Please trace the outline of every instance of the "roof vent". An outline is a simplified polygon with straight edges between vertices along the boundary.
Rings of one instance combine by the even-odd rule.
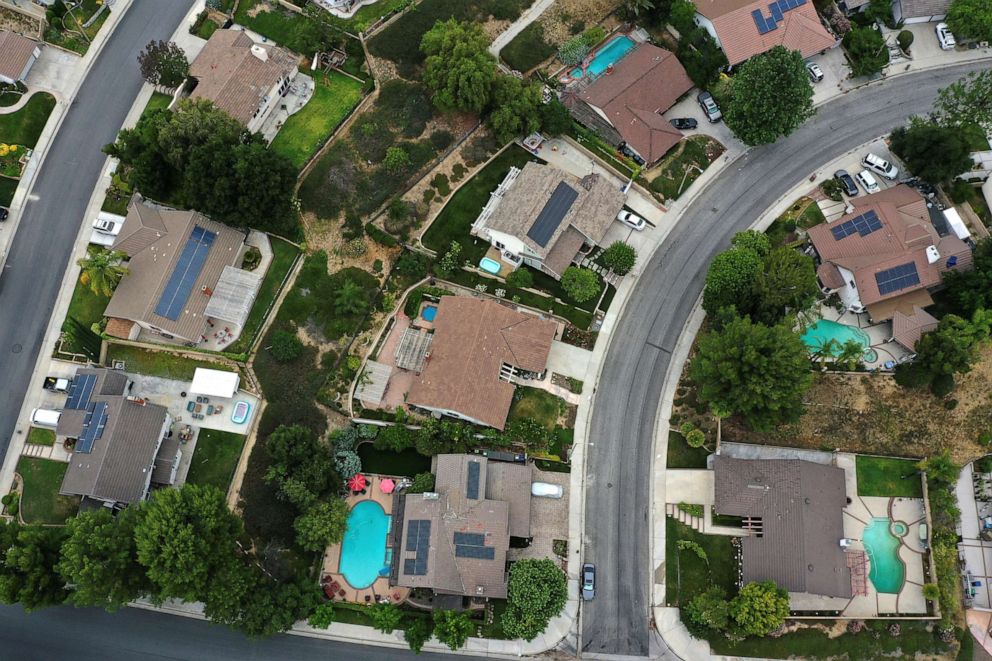
[[[435,492],[423,492],[422,496],[424,500],[436,500],[439,498],[439,494]]]
[[[264,62],[268,60],[268,51],[261,45],[256,44],[251,47],[251,52],[255,57]]]
[[[928,264],[934,264],[940,260],[940,254],[938,250],[935,245],[931,245],[926,248],[926,253]]]

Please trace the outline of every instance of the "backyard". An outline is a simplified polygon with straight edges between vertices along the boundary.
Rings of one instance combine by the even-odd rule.
[[[23,480],[24,484],[20,502],[20,516],[27,524],[38,524],[61,525],[78,511],[80,499],[76,497],[60,496],[58,493],[68,466],[67,463],[34,457],[21,457],[17,465],[17,472]]]
[[[644,175],[650,182],[649,188],[663,201],[676,199],[685,192],[710,164],[725,151],[724,147],[708,136],[696,135],[682,140],[677,147],[658,164]]]
[[[922,498],[923,494],[920,474],[915,461],[895,458],[858,455],[856,461],[858,495],[863,496]]]
[[[270,4],[267,0],[241,0],[234,16],[234,21],[296,52],[305,53],[310,51],[309,25],[304,17],[290,10]],[[331,16],[322,17],[346,31],[356,35],[382,16],[406,4],[410,0],[379,0],[373,4],[361,7],[351,19],[342,19]]]
[[[260,286],[251,310],[238,339],[226,349],[232,353],[244,353],[248,351],[264,321],[266,313],[278,295],[284,281],[300,251],[292,243],[269,235],[269,240],[273,253],[273,257]]]
[[[167,351],[156,351],[128,345],[110,343],[107,350],[106,364],[111,367],[117,361],[124,361],[124,370],[128,372],[182,381],[191,381],[196,368],[219,369],[234,370],[226,365],[209,361],[192,359]]]
[[[245,436],[229,432],[207,429],[200,429],[187,476],[186,483],[204,486],[214,486],[225,493],[228,489],[245,443]]]
[[[413,448],[409,448],[399,452],[375,449],[371,443],[362,443],[356,450],[361,461],[363,470],[372,473],[412,477],[419,473],[430,472],[431,466],[431,457],[422,455]]]

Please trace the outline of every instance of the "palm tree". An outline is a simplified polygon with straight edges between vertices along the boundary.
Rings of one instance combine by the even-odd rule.
[[[835,339],[828,339],[815,349],[812,353],[812,356],[815,362],[823,363],[827,361],[827,359],[834,358],[835,354],[839,351],[840,347]]]
[[[368,300],[366,294],[361,286],[352,281],[345,281],[335,296],[334,301],[334,308],[337,313],[343,315],[356,315],[364,313],[368,307]]]
[[[130,271],[121,263],[128,257],[125,253],[101,248],[93,252],[87,257],[81,258],[77,262],[81,269],[80,280],[84,285],[89,285],[91,291],[98,296],[110,297],[121,280]]]
[[[855,340],[848,340],[840,347],[840,351],[836,358],[836,362],[851,370],[855,367],[864,354],[864,347]]]

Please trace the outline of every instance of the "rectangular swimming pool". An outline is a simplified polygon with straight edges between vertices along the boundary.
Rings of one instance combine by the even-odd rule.
[[[581,78],[585,76],[598,77],[611,65],[616,63],[636,46],[636,42],[626,35],[619,35],[600,48],[595,54],[584,72],[580,66],[571,71],[572,78]]]

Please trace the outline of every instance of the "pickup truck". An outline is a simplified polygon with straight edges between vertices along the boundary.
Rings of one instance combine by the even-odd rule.
[[[68,391],[71,381],[66,378],[62,378],[49,376],[44,379],[43,388],[48,391],[64,393]]]

